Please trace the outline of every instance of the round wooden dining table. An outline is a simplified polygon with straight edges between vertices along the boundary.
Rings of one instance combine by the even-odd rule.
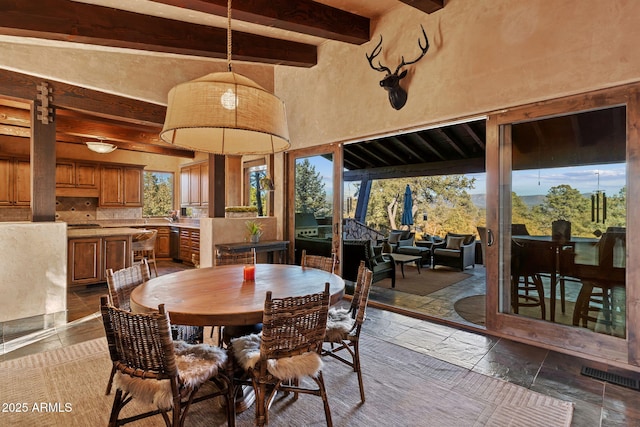
[[[232,265],[186,270],[153,278],[134,289],[130,297],[131,310],[135,312],[146,312],[157,309],[159,304],[164,304],[172,323],[184,325],[202,326],[221,325],[253,325],[262,322],[264,304],[267,291],[271,291],[273,298],[305,295],[322,292],[326,282],[330,283],[331,305],[336,303],[344,296],[345,282],[340,276],[318,269],[302,267],[297,265],[273,264],[255,264],[255,281],[243,281],[244,265]]]

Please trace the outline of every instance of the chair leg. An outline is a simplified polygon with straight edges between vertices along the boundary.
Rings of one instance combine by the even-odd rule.
[[[116,427],[118,424],[118,416],[123,405],[122,390],[118,389],[115,396],[110,417],[108,427]]]
[[[323,402],[326,421],[327,427],[333,427],[329,404],[322,373],[320,370],[317,377],[313,380],[317,383],[319,389],[320,397],[322,398]]]
[[[109,395],[111,391],[114,377],[116,371],[115,364],[112,368],[106,391],[105,395]]]
[[[364,390],[362,373],[361,368],[359,350],[359,341],[354,342],[354,348],[353,359],[354,369],[357,374],[360,392],[361,402],[365,404],[365,395]]]

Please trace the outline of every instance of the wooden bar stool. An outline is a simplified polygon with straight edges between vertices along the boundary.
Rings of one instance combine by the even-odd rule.
[[[158,276],[155,253],[155,246],[158,230],[144,230],[143,232],[133,237],[132,244],[132,263],[146,258],[149,265],[153,265],[153,269],[157,278]]]

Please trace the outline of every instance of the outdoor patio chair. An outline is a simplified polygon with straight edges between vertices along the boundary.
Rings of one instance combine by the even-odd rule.
[[[106,269],[106,276],[109,293],[111,300],[111,304],[115,307],[123,310],[130,311],[130,296],[135,288],[150,279],[150,272],[148,263],[146,259],[142,259],[141,261],[129,267],[115,271],[111,269]],[[173,339],[184,341],[193,344],[203,341],[203,327],[180,325],[172,325],[172,333]],[[115,366],[109,380],[106,392],[107,396],[110,393],[115,372]]]
[[[521,307],[540,307],[542,321],[546,316],[546,309],[544,289],[542,278],[555,274],[556,269],[555,248],[552,242],[531,240],[527,241],[512,239],[511,268],[512,279],[511,290],[511,303],[514,314],[518,314]],[[550,296],[555,299],[555,294]]]
[[[117,426],[139,419],[161,414],[167,426],[183,426],[190,406],[194,402],[222,395],[226,401],[227,425],[235,426],[235,408],[232,382],[224,373],[224,368],[227,361],[227,354],[225,350],[205,344],[191,345],[182,341],[174,342],[171,336],[169,318],[162,303],[158,308],[158,312],[136,314],[115,307],[108,302],[107,296],[101,298],[101,312],[110,355],[115,373],[114,382],[116,390],[108,426]],[[146,412],[119,419],[120,412],[132,400],[150,404],[155,408]],[[203,396],[193,397],[207,381],[215,382],[215,389]]]
[[[468,266],[475,267],[475,234],[465,234],[447,233],[443,242],[433,244],[432,248],[433,268],[437,265],[441,265],[459,269],[463,272]]]
[[[274,398],[279,391],[293,393],[296,400],[299,393],[316,395],[322,398],[327,426],[332,426],[330,409],[321,368],[322,362],[320,355],[325,334],[330,296],[328,283],[326,282],[324,292],[302,296],[279,298],[272,298],[272,292],[267,292],[264,307],[262,335],[253,334],[231,340],[232,354],[236,362],[246,373],[249,379],[243,382],[252,384],[256,394],[256,425],[261,426],[268,423],[268,411]],[[305,377],[315,381],[316,387],[307,386],[300,383]],[[270,392],[266,394],[268,388]]]
[[[322,355],[332,357],[351,367],[357,373],[361,402],[365,403],[365,397],[359,351],[360,345],[359,340],[362,327],[364,323],[372,279],[372,273],[362,262],[359,268],[358,279],[356,284],[351,306],[348,310],[344,309],[329,309],[325,342]],[[337,354],[343,350],[349,353],[350,360],[340,354]]]
[[[301,266],[305,267],[321,269],[329,272],[333,274],[335,269],[336,263],[336,259],[335,254],[331,254],[331,256],[327,257],[316,255],[308,255],[303,248],[301,258]]]

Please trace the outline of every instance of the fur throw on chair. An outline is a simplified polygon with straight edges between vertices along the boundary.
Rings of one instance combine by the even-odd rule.
[[[275,377],[281,380],[285,380],[300,378],[308,376],[316,377],[322,366],[322,361],[320,355],[314,352],[307,352],[299,355],[277,359],[269,359],[267,362],[267,370]],[[260,360],[260,352],[261,336],[258,334],[251,334],[232,340],[231,342],[233,353],[240,366],[245,370],[254,369],[257,364]]]
[[[330,309],[328,313],[325,342],[340,342],[348,336],[354,325],[355,321],[351,316],[351,314],[346,308],[339,308],[337,309]]]
[[[205,344],[192,345],[178,340],[174,344],[174,350],[182,389],[186,393],[198,387],[217,374],[219,369],[223,367],[227,360],[226,351],[218,347]],[[128,392],[141,402],[150,403],[162,410],[172,409],[173,403],[170,380],[162,380],[144,379],[137,377],[132,377],[117,371],[114,380],[114,385],[125,392]]]

